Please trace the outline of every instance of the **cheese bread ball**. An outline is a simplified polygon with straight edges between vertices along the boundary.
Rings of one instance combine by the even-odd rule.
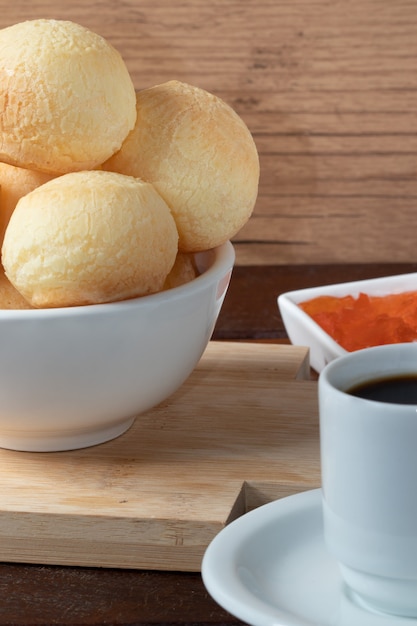
[[[7,278],[31,305],[38,308],[70,306],[116,301],[152,293],[160,290],[175,261],[177,252],[178,234],[174,220],[168,207],[152,185],[131,177],[104,171],[87,171],[67,174],[56,178],[37,188],[19,200],[7,226],[2,249],[2,258]]]
[[[194,260],[194,255],[190,253],[186,253],[178,252],[175,262],[165,281],[163,289],[165,290],[180,286],[189,282],[198,276],[198,272]]]
[[[37,187],[51,179],[52,175],[32,170],[17,167],[4,163],[0,162],[0,187],[1,191],[0,196],[0,246],[3,239],[4,233],[11,215],[19,199]]]
[[[31,309],[33,308],[14,287],[7,278],[2,267],[0,267],[0,309],[7,310],[5,309],[20,310]]]
[[[137,118],[134,130],[129,134],[119,151],[102,166],[106,169],[139,177],[153,184],[170,207],[176,221],[179,233],[179,249],[185,253],[206,250],[221,244],[233,237],[248,220],[253,210],[257,196],[259,179],[259,158],[253,139],[245,123],[231,107],[214,95],[202,89],[177,81],[171,81],[137,92]]]
[[[119,53],[104,38],[73,22],[48,19],[39,19],[22,22],[0,30],[0,160],[21,167],[52,173],[61,173],[94,168],[116,152],[135,123],[136,116],[134,87],[126,66]]]

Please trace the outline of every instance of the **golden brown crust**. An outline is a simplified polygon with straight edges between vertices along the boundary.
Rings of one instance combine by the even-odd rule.
[[[13,165],[55,174],[94,168],[116,152],[133,126],[136,118],[134,86],[125,64],[119,53],[101,36],[73,22],[57,20],[28,20],[0,30],[0,160]]]
[[[31,309],[33,308],[14,287],[7,278],[2,267],[0,267],[0,309],[6,310],[7,309],[19,310],[26,309]]]
[[[44,184],[20,199],[11,218],[5,234],[2,252],[3,263],[7,277],[30,304],[35,307],[71,306],[115,301],[156,292],[162,289],[164,282],[174,263],[177,253],[178,233],[169,208],[152,186],[132,177],[101,171],[87,171],[63,175]]]
[[[137,95],[137,121],[134,129],[128,136],[119,151],[104,164],[102,168],[140,177],[152,183],[171,208],[179,231],[179,247],[182,252],[193,252],[212,248],[233,237],[248,220],[253,210],[257,196],[259,179],[259,161],[256,147],[247,126],[234,110],[219,98],[202,89],[175,80],[140,91]]]
[[[194,255],[190,253],[184,253],[178,252],[175,262],[165,281],[163,288],[165,290],[180,286],[189,282],[198,276],[198,272],[194,260]]]
[[[37,187],[51,179],[53,176],[48,174],[17,167],[4,163],[0,163],[0,186],[1,190],[0,197],[0,247],[3,240],[4,233],[10,218],[19,199]]]

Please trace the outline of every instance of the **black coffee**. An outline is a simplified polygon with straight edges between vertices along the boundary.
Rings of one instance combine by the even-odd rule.
[[[347,393],[361,398],[390,403],[417,405],[417,375],[412,374],[408,375],[401,375],[397,377],[392,377],[377,379],[360,384],[349,389]]]

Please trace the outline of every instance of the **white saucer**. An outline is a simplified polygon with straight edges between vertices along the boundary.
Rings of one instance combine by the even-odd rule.
[[[350,597],[341,579],[337,563],[328,553],[324,544],[321,503],[321,489],[316,489],[278,500],[247,513],[224,528],[209,545],[204,556],[202,566],[202,577],[208,592],[219,605],[239,619],[253,626],[417,626],[417,619],[404,618],[368,611],[359,605]]]

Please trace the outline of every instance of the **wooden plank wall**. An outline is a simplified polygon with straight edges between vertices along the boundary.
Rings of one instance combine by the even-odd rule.
[[[69,0],[55,3],[45,0],[0,2],[0,27],[37,16],[76,20],[106,37],[121,51],[138,90],[174,78],[200,86],[220,96],[235,108],[252,131],[260,154],[261,176],[258,201],[252,218],[236,237],[237,264],[333,263],[385,261],[417,262],[417,132],[417,0],[91,0]]]

